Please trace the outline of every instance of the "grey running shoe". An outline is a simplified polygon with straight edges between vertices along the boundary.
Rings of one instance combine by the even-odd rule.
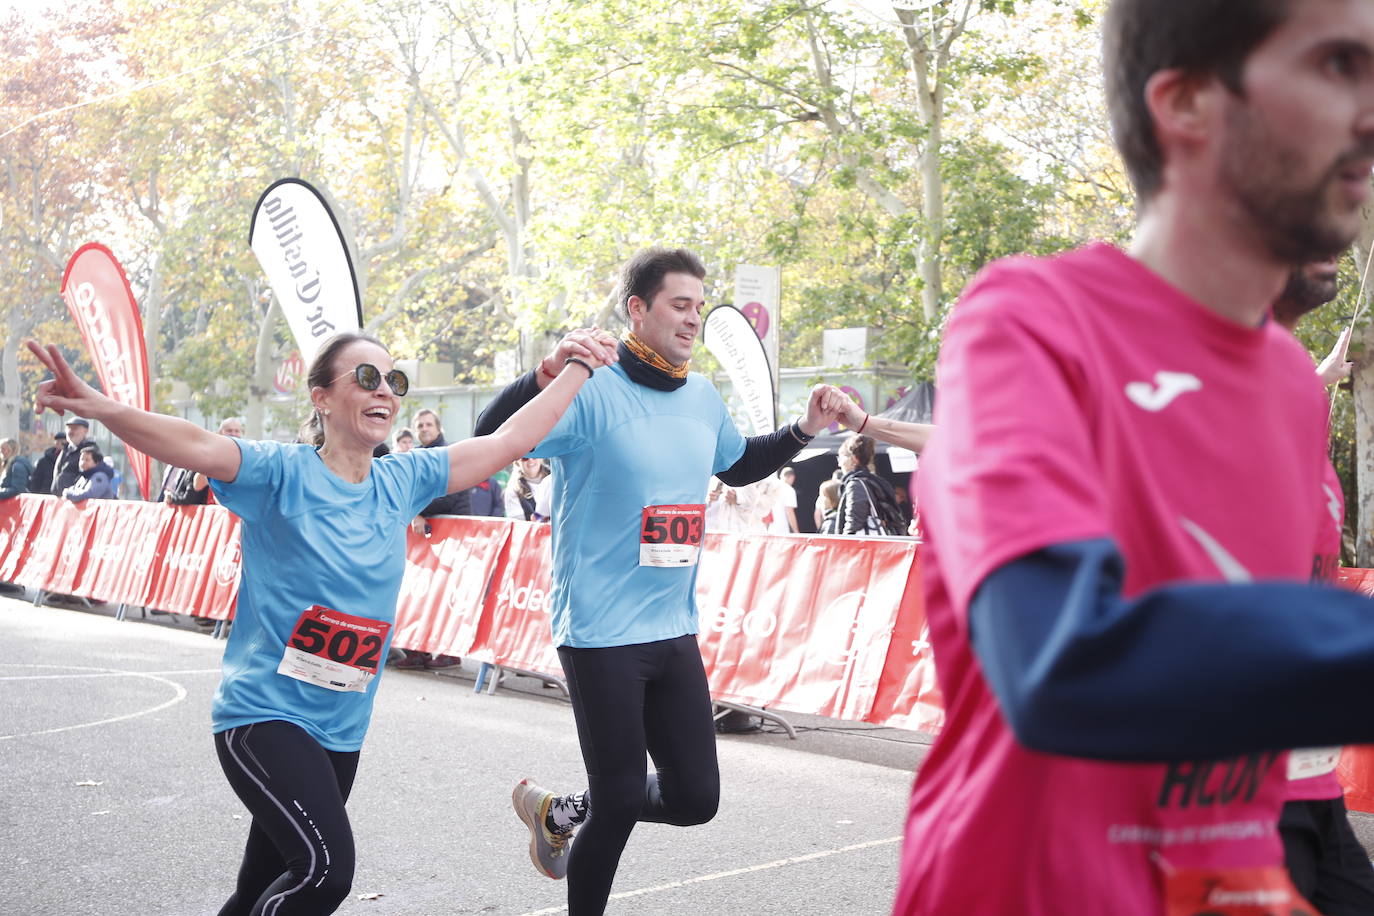
[[[546,820],[553,793],[533,784],[528,779],[522,779],[515,787],[512,794],[512,800],[516,813],[529,829],[531,836],[529,848],[530,857],[536,868],[550,879],[561,880],[566,876],[570,849],[573,837],[572,831],[562,834],[551,833],[546,826]]]

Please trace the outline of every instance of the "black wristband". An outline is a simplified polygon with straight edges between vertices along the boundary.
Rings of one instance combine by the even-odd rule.
[[[593,374],[594,370],[589,364],[580,358],[575,356],[566,357],[564,362],[565,366],[570,363],[575,363],[583,367],[588,373],[589,379]]]

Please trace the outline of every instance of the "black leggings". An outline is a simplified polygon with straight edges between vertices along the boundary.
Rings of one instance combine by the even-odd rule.
[[[696,638],[690,635],[659,642],[597,649],[558,648],[558,652],[567,680],[589,785],[590,812],[573,843],[567,875],[569,916],[598,916],[603,913],[621,853],[637,820],[686,826],[708,822],[717,812],[720,786],[711,700]],[[657,772],[645,776],[645,751],[652,757]]]
[[[348,896],[354,874],[355,858],[353,837],[345,808],[358,764],[359,752],[329,752],[299,726],[281,721],[267,721],[230,729],[215,735],[217,753],[229,783],[253,817],[234,893],[219,911],[219,916],[314,916],[333,913]]]

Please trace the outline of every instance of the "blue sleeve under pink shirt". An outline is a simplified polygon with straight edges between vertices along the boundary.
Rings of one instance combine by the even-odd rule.
[[[1160,914],[1178,912],[1193,885],[1234,901],[1278,900],[1286,883],[1275,821],[1290,790],[1285,748],[1351,740],[1362,729],[1330,698],[1344,688],[1374,688],[1374,635],[1368,602],[1352,593],[1309,586],[1317,553],[1330,566],[1334,532],[1325,393],[1302,346],[1270,321],[1255,329],[1234,324],[1193,301],[1117,248],[1097,244],[1056,258],[1000,261],[975,280],[951,318],[941,356],[937,436],[924,454],[918,485],[927,541],[922,550],[926,605],[948,720],[912,790],[896,914]]]

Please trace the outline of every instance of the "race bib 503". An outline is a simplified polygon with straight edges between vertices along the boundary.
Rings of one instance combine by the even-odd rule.
[[[649,505],[642,509],[640,536],[640,566],[679,567],[696,565],[704,532],[704,504]]]

